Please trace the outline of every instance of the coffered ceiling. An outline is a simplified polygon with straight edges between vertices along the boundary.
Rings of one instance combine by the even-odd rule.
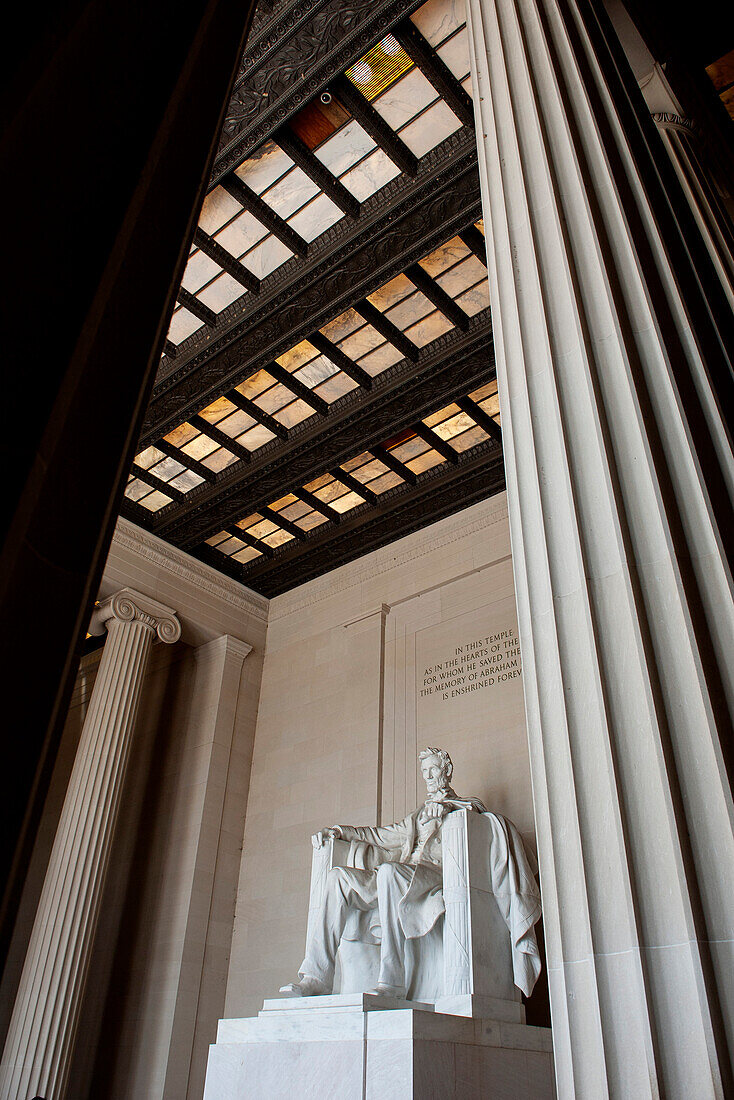
[[[426,3],[327,0],[272,0],[259,5],[231,99],[209,188],[190,249],[141,439],[125,491],[122,514],[265,595],[275,595],[505,487],[464,15],[461,0],[430,0]]]

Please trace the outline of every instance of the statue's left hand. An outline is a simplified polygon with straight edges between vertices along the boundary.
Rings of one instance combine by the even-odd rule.
[[[431,818],[440,820],[450,811],[451,807],[442,802],[435,802],[427,801],[424,806],[424,815],[426,819],[431,819]]]

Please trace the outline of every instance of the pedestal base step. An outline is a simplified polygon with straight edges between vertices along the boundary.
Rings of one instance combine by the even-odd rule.
[[[221,1020],[216,1042],[210,1049],[204,1100],[308,1100],[533,1100],[553,1100],[554,1092],[550,1030],[517,1023],[469,1018],[435,1012],[432,1005],[420,1005],[362,993],[312,998],[290,998],[267,1000],[257,1018]]]

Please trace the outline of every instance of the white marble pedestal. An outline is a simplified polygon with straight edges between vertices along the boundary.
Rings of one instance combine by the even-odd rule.
[[[300,1100],[312,1097],[321,1100],[515,1100],[552,1100],[554,1094],[551,1030],[510,1022],[468,1018],[434,1012],[433,1006],[356,993],[324,997],[266,1000],[258,1018],[221,1020],[216,1042],[210,1049],[204,1100]]]

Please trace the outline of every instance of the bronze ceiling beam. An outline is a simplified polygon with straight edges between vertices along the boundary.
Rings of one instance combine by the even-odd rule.
[[[462,241],[470,250],[482,263],[486,268],[487,262],[486,242],[483,234],[477,229],[475,225],[471,225],[460,231],[458,235]]]
[[[505,486],[502,450],[492,440],[486,440],[462,454],[457,465],[443,464],[418,476],[416,486],[399,486],[378,498],[377,507],[361,506],[344,515],[340,528],[325,523],[312,531],[305,542],[281,546],[267,562],[258,560],[242,565],[204,545],[192,551],[195,556],[266,596],[273,597],[425,526],[427,521],[433,522],[503,490]]]
[[[381,40],[390,28],[419,7],[424,0],[352,0],[346,5],[343,0],[287,0],[279,7],[277,15],[249,39],[226,114],[211,185],[239,163],[310,99],[328,86],[335,72],[344,71]]]
[[[137,478],[147,484],[152,488],[163,492],[174,500],[181,501],[185,501],[187,495],[135,463],[133,463],[130,472]]]
[[[211,470],[198,460],[190,456],[176,446],[164,439],[160,439],[155,445],[161,452],[177,461],[184,466],[188,468],[209,483],[216,483],[216,473]]]
[[[261,506],[257,509],[257,513],[274,523],[283,530],[290,534],[299,541],[304,541],[308,538],[306,532],[276,511],[268,506]]]
[[[217,323],[217,314],[182,286],[180,286],[176,295],[178,302],[201,321],[211,328],[215,327]]]
[[[492,438],[501,445],[502,443],[502,433],[501,426],[491,417],[475,402],[469,396],[464,396],[455,401],[459,408],[473,418],[480,427]]]
[[[453,447],[430,428],[421,422],[418,422],[414,427],[415,434],[450,463],[457,464],[459,460],[459,453]]]
[[[413,264],[406,269],[405,274],[433,305],[456,327],[463,331],[467,330],[469,323],[469,316],[419,264]]]
[[[309,334],[306,339],[333,363],[338,368],[366,392],[370,392],[374,386],[373,378],[318,330]]]
[[[180,371],[197,364],[201,356],[237,334],[253,315],[258,317],[274,294],[280,299],[287,285],[299,291],[305,277],[310,273],[313,279],[321,278],[324,264],[337,255],[341,263],[348,262],[352,251],[358,252],[365,243],[374,240],[377,247],[385,228],[407,213],[415,211],[423,204],[430,206],[443,190],[454,189],[460,198],[473,190],[477,218],[482,213],[478,186],[476,138],[472,128],[464,127],[443,140],[440,144],[420,158],[416,178],[399,175],[360,204],[359,219],[342,218],[309,244],[307,259],[292,257],[263,280],[262,295],[239,299],[218,313],[221,336],[204,340],[195,334],[183,340],[177,347]],[[158,390],[175,368],[165,357],[161,363],[156,384]],[[457,230],[471,223],[467,220]],[[427,221],[433,222],[431,215],[427,214]]]
[[[248,546],[257,550],[266,558],[272,558],[274,555],[274,549],[267,544],[249,534],[235,524],[223,526],[223,530],[233,537],[238,539]]]
[[[335,524],[340,524],[342,520],[342,515],[327,503],[321,500],[314,494],[304,488],[300,487],[295,489],[291,490],[292,494],[318,512],[331,522]]]
[[[233,404],[250,415],[256,422],[265,427],[277,437],[283,440],[288,440],[288,429],[275,418],[263,410],[250,399],[245,397],[238,390],[234,389],[227,392],[224,396]]]
[[[376,444],[369,448],[370,452],[384,465],[399,476],[405,482],[410,485],[415,485],[417,482],[417,476],[412,470],[399,460],[388,450],[380,444]]]
[[[352,218],[358,218],[360,213],[360,203],[350,191],[334,176],[291,128],[287,125],[275,132],[273,139],[276,143],[312,181],[329,198],[346,214]]]
[[[264,368],[266,372],[291,391],[295,397],[299,398],[309,405],[315,412],[322,416],[327,416],[329,409],[329,403],[280,365],[274,361],[270,361]]]
[[[391,344],[400,351],[407,358],[414,362],[418,359],[420,350],[397,326],[368,300],[365,299],[354,304],[352,308],[367,322]]]
[[[353,491],[364,497],[367,502],[374,505],[378,499],[378,495],[366,485],[364,485],[357,479],[340,467],[336,467],[329,470],[331,476],[338,480]]]
[[[250,213],[270,232],[295,254],[305,258],[308,254],[308,243],[257,194],[232,171],[221,180],[221,185],[242,207]]]
[[[242,461],[250,463],[252,456],[251,452],[245,447],[199,415],[194,415],[189,418],[188,422],[202,433],[229,451]]]
[[[260,279],[242,265],[237,258],[199,227],[194,231],[194,244],[228,274],[243,286],[249,292],[257,294],[260,289]]]
[[[468,126],[474,126],[474,115],[472,99],[438,54],[430,45],[410,19],[406,19],[393,29],[392,34],[404,50],[461,122]]]
[[[313,244],[308,260],[291,259],[263,281],[260,295],[242,298],[220,312],[216,333],[190,337],[179,346],[177,360],[162,359],[142,435],[141,447],[170,430],[230,386],[235,385],[342,312],[418,260],[482,216],[473,132],[465,129],[452,135],[421,161],[418,178],[412,182],[401,175],[362,204],[361,217],[354,223],[344,217]]]
[[[274,440],[252,454],[250,462],[233,464],[219,474],[216,486],[202,485],[192,491],[185,505],[169,504],[148,522],[156,534],[187,550],[229,524],[292,491],[295,470],[302,485],[328,470],[334,471],[340,464],[402,430],[411,428],[415,422],[493,378],[493,347],[489,309],[473,317],[467,334],[452,330],[422,350],[418,364],[403,360],[376,377],[374,390],[368,395],[356,389],[333,403],[327,418],[312,417],[285,441]],[[139,522],[138,513],[130,507],[129,518]],[[124,512],[130,502],[123,501]]]
[[[331,83],[330,88],[355,119],[376,143],[402,172],[411,177],[417,175],[418,159],[390,126],[385,121],[368,100],[345,75],[340,75]]]

